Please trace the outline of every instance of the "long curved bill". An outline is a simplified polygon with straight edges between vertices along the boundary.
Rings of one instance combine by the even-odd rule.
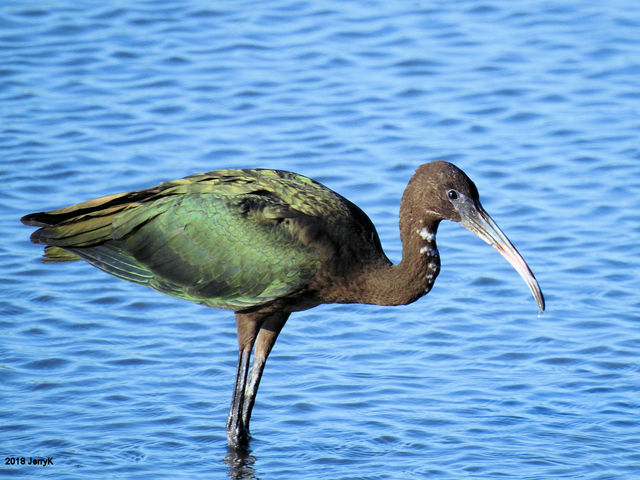
[[[460,224],[475,234],[498,251],[514,268],[527,284],[533,295],[541,311],[545,310],[545,300],[538,283],[529,267],[517,250],[498,226],[482,207],[478,202],[474,202],[467,198],[457,209],[461,216]]]

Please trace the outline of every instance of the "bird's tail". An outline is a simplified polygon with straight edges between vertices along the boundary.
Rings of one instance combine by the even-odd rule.
[[[62,248],[53,246],[48,246],[44,248],[44,253],[42,261],[46,263],[69,262],[73,261],[82,260],[82,258],[75,254]]]
[[[112,238],[113,220],[116,215],[139,201],[150,198],[155,193],[152,189],[144,190],[104,196],[74,205],[55,210],[29,214],[21,218],[22,223],[29,226],[41,227],[32,234],[30,238],[33,243],[45,245],[43,262],[64,262],[78,260],[82,258],[69,250],[73,249],[100,245]]]
[[[21,220],[25,225],[41,227],[30,236],[33,243],[45,245],[43,262],[50,263],[84,260],[113,275],[135,283],[147,284],[154,274],[119,246],[118,238],[118,224],[117,215],[126,210],[132,211],[142,202],[151,199],[158,193],[158,188],[149,189],[105,196],[53,211],[35,213],[24,216]],[[143,220],[153,217],[153,212],[142,215]]]

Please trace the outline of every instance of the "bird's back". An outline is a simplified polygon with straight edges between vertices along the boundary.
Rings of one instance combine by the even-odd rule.
[[[250,169],[214,171],[164,183],[152,188],[102,197],[58,210],[28,215],[22,219],[25,224],[43,227],[32,234],[32,242],[48,245],[45,251],[45,261],[64,261],[82,259],[111,274],[129,281],[146,285],[170,295],[220,308],[241,310],[264,304],[305,290],[321,270],[340,268],[346,259],[384,256],[374,227],[366,215],[356,206],[336,193],[307,177],[279,170]]]

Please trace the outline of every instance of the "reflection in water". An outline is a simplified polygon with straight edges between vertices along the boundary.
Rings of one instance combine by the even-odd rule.
[[[224,460],[229,468],[228,475],[232,480],[260,480],[255,475],[255,469],[252,467],[256,460],[254,456],[250,455],[250,450],[242,448],[229,447],[227,455]]]

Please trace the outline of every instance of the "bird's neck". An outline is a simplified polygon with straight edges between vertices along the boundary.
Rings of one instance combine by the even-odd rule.
[[[440,269],[440,260],[435,238],[440,219],[434,217],[426,216],[419,219],[401,218],[400,230],[403,249],[401,262],[396,265],[387,264],[383,267],[379,267],[365,277],[364,291],[368,293],[367,303],[382,305],[399,305],[411,303],[427,293],[431,289]]]

